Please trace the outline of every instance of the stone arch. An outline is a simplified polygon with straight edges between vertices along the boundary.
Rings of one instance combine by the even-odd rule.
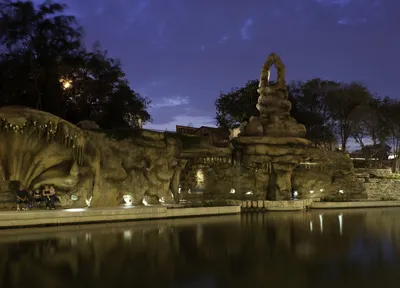
[[[270,81],[271,67],[274,65],[277,71],[277,77],[276,82],[274,86],[279,89],[286,89],[285,74],[286,72],[285,67],[279,55],[275,53],[271,53],[268,57],[263,66],[262,69],[259,85],[260,88],[264,88],[270,86]]]

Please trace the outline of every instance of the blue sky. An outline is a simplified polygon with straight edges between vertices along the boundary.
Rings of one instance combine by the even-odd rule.
[[[278,52],[287,68],[287,80],[305,80],[316,77],[342,81],[359,80],[368,85],[372,91],[383,96],[399,97],[400,37],[396,37],[400,24],[400,0],[394,0],[221,0],[66,0],[70,13],[76,16],[85,29],[85,38],[88,45],[98,40],[110,55],[121,60],[133,89],[152,100],[151,113],[155,121],[146,128],[174,130],[176,124],[185,125],[191,123],[195,126],[215,124],[215,111],[214,102],[221,91],[229,91],[232,87],[244,85],[248,80],[258,78],[263,63],[270,52]]]

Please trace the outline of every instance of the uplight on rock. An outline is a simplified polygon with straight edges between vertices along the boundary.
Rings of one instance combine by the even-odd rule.
[[[235,189],[232,188],[230,191],[230,194],[235,194]]]
[[[132,205],[133,201],[133,199],[132,195],[127,194],[123,196],[124,202],[125,200],[126,205]]]
[[[78,196],[75,195],[71,195],[71,200],[73,201],[77,201],[79,199]]]
[[[310,190],[310,194],[313,194],[314,192],[314,190]]]
[[[88,200],[86,197],[86,203],[87,207],[90,207],[91,206],[91,202],[93,197],[91,196]]]
[[[344,194],[344,191],[343,190],[339,190],[340,195],[341,194]]]

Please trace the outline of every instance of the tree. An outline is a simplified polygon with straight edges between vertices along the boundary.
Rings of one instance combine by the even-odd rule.
[[[3,65],[10,67],[2,73],[4,84],[2,85],[4,89],[2,95],[3,104],[25,104],[33,108],[40,109],[56,114],[62,114],[62,108],[65,103],[62,98],[56,96],[61,94],[61,88],[58,81],[59,75],[59,68],[72,62],[77,51],[81,49],[81,28],[77,25],[74,17],[62,15],[66,5],[46,2],[37,7],[31,2],[15,1],[4,1],[0,6],[0,42],[6,49],[1,60]],[[11,86],[18,87],[15,91],[10,90]],[[6,92],[10,94],[4,96]]]
[[[388,132],[390,138],[391,138],[393,150],[394,159],[393,164],[393,168],[392,166],[394,172],[398,172],[400,169],[400,101],[386,97],[382,100],[381,109],[384,123],[386,123],[385,127]]]
[[[328,111],[333,120],[334,127],[341,140],[341,146],[343,151],[346,151],[347,143],[355,128],[358,121],[353,113],[359,106],[366,105],[370,102],[372,96],[368,89],[363,85],[356,82],[348,84],[342,84],[329,90],[325,98],[325,103]]]
[[[116,90],[107,102],[102,111],[101,118],[98,122],[101,127],[110,129],[115,128],[123,128],[136,127],[141,126],[138,121],[148,122],[151,118],[146,109],[150,104],[150,101],[142,97],[131,89],[126,83],[120,83]],[[122,115],[122,117],[115,117],[116,113]]]
[[[218,126],[227,129],[232,129],[237,127],[243,122],[248,121],[251,116],[258,116],[259,112],[256,108],[256,103],[257,105],[259,95],[257,91],[259,82],[258,80],[253,80],[247,82],[245,86],[240,88],[233,88],[230,92],[226,93],[221,92],[219,98],[215,101],[216,109],[216,118]]]
[[[0,44],[4,46],[5,50],[0,59],[0,105],[22,105],[52,113],[73,123],[83,120],[92,120],[107,126],[114,125],[121,127],[128,127],[137,126],[139,117],[143,122],[152,120],[146,110],[150,102],[129,88],[129,84],[119,62],[111,57],[96,44],[91,52],[87,52],[82,43],[82,30],[73,16],[64,15],[65,5],[48,1],[36,7],[31,1],[4,1],[0,8]]]
[[[303,83],[301,82],[294,82],[288,85],[289,95],[289,99],[292,103],[292,109],[291,114],[297,121],[305,126],[307,130],[307,138],[311,140],[315,146],[320,148],[331,149],[334,142],[336,142],[335,136],[333,132],[333,126],[331,117],[325,102],[325,98],[329,91],[336,88],[339,85],[335,82],[318,79],[313,79]]]
[[[332,132],[332,127],[328,112],[324,103],[324,98],[330,83],[318,79],[314,79],[305,83],[299,82],[294,82],[287,86],[289,94],[288,100],[292,103],[291,116],[300,123],[306,126],[307,132],[307,138],[311,140],[319,147],[326,144],[334,142],[335,138]],[[239,88],[235,88],[227,93],[221,93],[215,103],[217,112],[216,118],[218,126],[231,129],[239,126],[241,122],[248,121],[251,116],[258,116],[259,112],[256,108],[259,95],[257,91],[259,82],[258,80],[247,81],[246,86]]]

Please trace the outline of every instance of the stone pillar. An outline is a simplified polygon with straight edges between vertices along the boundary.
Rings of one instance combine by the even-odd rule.
[[[273,169],[276,175],[275,188],[275,200],[290,200],[291,198],[291,193],[292,187],[291,182],[291,178],[294,167],[294,165],[293,164],[281,163],[273,163]]]
[[[173,193],[175,202],[179,202],[180,196],[178,192],[180,181],[180,177],[181,171],[185,168],[187,161],[188,160],[180,159],[179,158],[178,163],[174,168],[174,173],[170,182],[170,189],[172,192]]]

